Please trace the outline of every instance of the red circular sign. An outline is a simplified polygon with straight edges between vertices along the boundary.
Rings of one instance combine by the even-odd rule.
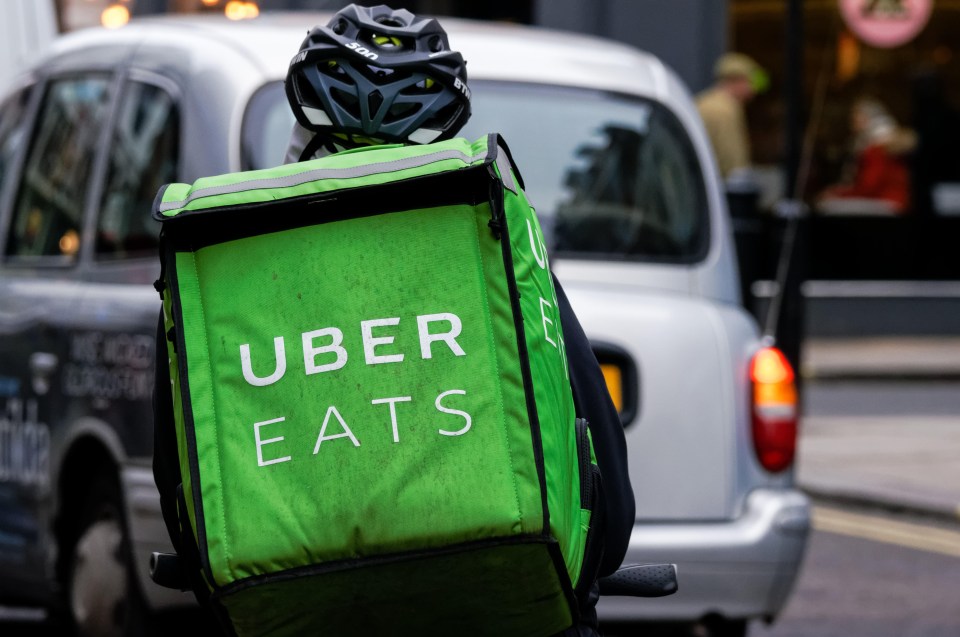
[[[899,46],[913,39],[927,24],[933,9],[933,0],[839,0],[840,9],[849,28],[864,42],[876,47],[887,48]]]

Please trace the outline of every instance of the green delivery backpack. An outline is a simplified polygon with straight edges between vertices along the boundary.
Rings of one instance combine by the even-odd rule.
[[[541,230],[505,144],[494,134],[473,143],[461,138],[423,146],[382,146],[264,170],[223,175],[163,187],[154,203],[154,217],[162,223],[162,292],[182,486],[179,526],[196,551],[201,580],[236,635],[552,635],[576,620],[575,590],[596,576],[582,569],[599,477],[586,424],[574,412],[558,306]]]

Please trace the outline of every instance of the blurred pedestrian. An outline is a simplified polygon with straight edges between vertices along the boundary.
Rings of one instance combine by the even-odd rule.
[[[714,151],[721,176],[726,180],[742,171],[747,171],[751,165],[751,152],[745,106],[756,95],[766,90],[769,84],[769,77],[765,70],[750,57],[741,53],[730,52],[717,59],[714,70],[715,82],[710,88],[697,95],[696,103]]]
[[[818,206],[821,212],[839,214],[900,214],[908,211],[911,203],[909,156],[916,148],[917,140],[915,132],[899,125],[884,105],[876,99],[864,97],[853,103],[850,119],[851,135],[850,159],[843,171],[840,182],[827,188],[819,197]]]

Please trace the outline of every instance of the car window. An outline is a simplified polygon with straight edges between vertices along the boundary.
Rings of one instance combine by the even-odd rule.
[[[114,124],[109,154],[105,187],[97,221],[95,251],[97,259],[117,259],[148,256],[155,256],[159,229],[150,214],[153,200],[161,185],[175,181],[177,172],[179,129],[179,118],[175,100],[161,87],[138,81],[130,81],[125,91]]]
[[[23,144],[26,132],[26,119],[25,114],[30,94],[28,88],[12,94],[0,107],[0,203],[6,200],[7,193],[11,185],[12,163]]]
[[[12,230],[6,250],[8,255],[19,257],[58,256],[69,262],[75,259],[79,250],[82,219],[98,137],[104,126],[109,94],[109,77],[104,74],[51,81],[45,94],[36,130],[29,147],[22,180],[15,204]]]
[[[524,177],[527,194],[535,205],[551,243],[559,255],[602,259],[690,262],[704,258],[708,239],[708,211],[702,171],[693,147],[681,123],[666,106],[651,100],[588,90],[479,81],[472,83],[472,117],[462,134],[471,139],[492,132],[502,133]]]
[[[534,205],[555,253],[580,258],[690,263],[705,258],[709,239],[709,213],[702,170],[692,144],[682,124],[665,105],[652,100],[585,89],[474,80],[472,84],[472,117],[460,135],[473,140],[493,131],[503,135],[524,177],[527,193]],[[280,82],[263,87],[250,101],[244,118],[242,151],[244,170],[276,166],[283,161],[293,119]]]
[[[250,99],[243,118],[241,155],[243,170],[252,170],[272,167],[283,164],[295,119],[287,100],[282,82],[274,82],[259,89]]]

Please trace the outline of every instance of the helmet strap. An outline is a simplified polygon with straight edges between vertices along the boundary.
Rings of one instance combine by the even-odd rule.
[[[328,136],[321,133],[316,133],[306,145],[300,155],[298,161],[302,162],[312,159],[315,154],[322,148],[330,149],[330,140]]]

